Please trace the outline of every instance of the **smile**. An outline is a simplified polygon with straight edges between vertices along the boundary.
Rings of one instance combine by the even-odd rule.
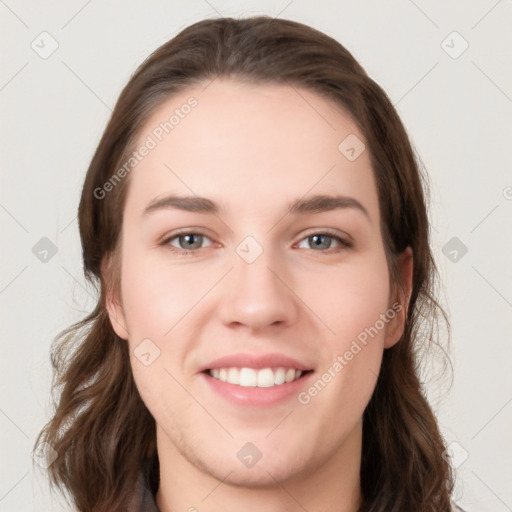
[[[304,371],[293,368],[283,368],[285,367],[256,369],[245,367],[240,368],[234,367],[228,367],[226,368],[217,368],[208,370],[208,374],[215,379],[225,382],[243,387],[258,387],[262,388],[278,386],[291,382],[300,378]]]

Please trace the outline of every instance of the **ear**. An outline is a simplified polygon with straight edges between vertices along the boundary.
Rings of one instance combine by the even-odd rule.
[[[398,342],[403,334],[405,327],[409,306],[409,302],[412,291],[413,267],[413,255],[411,247],[407,247],[398,257],[397,262],[398,271],[403,288],[398,287],[398,297],[395,298],[391,308],[396,313],[394,317],[389,323],[386,330],[386,336],[384,344],[384,348],[390,348]]]
[[[101,269],[106,285],[106,307],[112,327],[117,335],[122,339],[128,340],[129,335],[124,313],[124,309],[119,295],[119,291],[114,284],[112,280],[114,260],[109,253],[104,259],[101,265]]]

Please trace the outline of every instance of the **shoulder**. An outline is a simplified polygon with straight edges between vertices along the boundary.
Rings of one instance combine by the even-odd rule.
[[[452,512],[465,512],[464,510],[454,503],[452,503]]]

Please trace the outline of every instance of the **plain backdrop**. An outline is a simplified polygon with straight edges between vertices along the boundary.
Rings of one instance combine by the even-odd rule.
[[[134,70],[151,52],[188,25],[203,18],[265,14],[307,23],[340,41],[387,92],[394,103],[431,178],[431,215],[434,253],[442,278],[441,300],[450,315],[452,333],[450,354],[453,364],[453,386],[434,376],[427,381],[427,392],[437,414],[457,473],[457,501],[469,512],[503,512],[512,510],[512,438],[511,332],[512,326],[512,184],[510,138],[512,131],[512,1],[474,0],[469,2],[412,0],[372,1],[236,1],[212,0],[142,2],[113,0],[34,1],[0,0],[1,65],[0,69],[1,147],[0,219],[2,234],[0,289],[1,318],[0,395],[0,512],[51,511],[64,510],[48,491],[46,479],[33,469],[31,451],[37,433],[49,417],[51,373],[49,345],[57,333],[92,310],[95,292],[84,283],[76,216],[79,194],[86,169],[119,94]],[[53,247],[46,257],[41,258],[40,247]]]

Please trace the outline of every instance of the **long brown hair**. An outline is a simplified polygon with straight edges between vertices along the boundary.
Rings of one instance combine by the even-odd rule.
[[[196,22],[152,53],[137,69],[122,92],[90,164],[83,187],[78,214],[85,276],[100,289],[96,308],[81,321],[61,332],[54,341],[51,357],[54,370],[55,413],[38,436],[36,448],[41,440],[52,446],[59,456],[48,469],[52,484],[68,492],[80,512],[122,510],[134,486],[142,463],[156,454],[155,422],[139,395],[131,373],[128,345],[114,333],[105,307],[109,289],[119,287],[117,266],[109,277],[102,272],[102,261],[118,252],[124,204],[129,177],[120,181],[104,200],[97,192],[116,173],[133,151],[135,140],[146,120],[169,96],[196,84],[205,84],[218,77],[231,77],[260,84],[287,84],[313,91],[349,112],[366,139],[378,190],[382,223],[381,227],[393,286],[400,286],[396,257],[409,246],[414,254],[413,286],[403,335],[396,345],[384,351],[382,367],[374,393],[364,413],[361,476],[362,504],[359,512],[442,512],[450,510],[450,497],[453,485],[449,464],[442,458],[445,446],[433,413],[425,397],[418,374],[418,350],[436,342],[438,316],[447,317],[433,294],[438,275],[430,248],[429,227],[425,196],[428,188],[403,125],[387,95],[340,43],[315,29],[293,21],[260,16],[244,19],[220,18]]]

